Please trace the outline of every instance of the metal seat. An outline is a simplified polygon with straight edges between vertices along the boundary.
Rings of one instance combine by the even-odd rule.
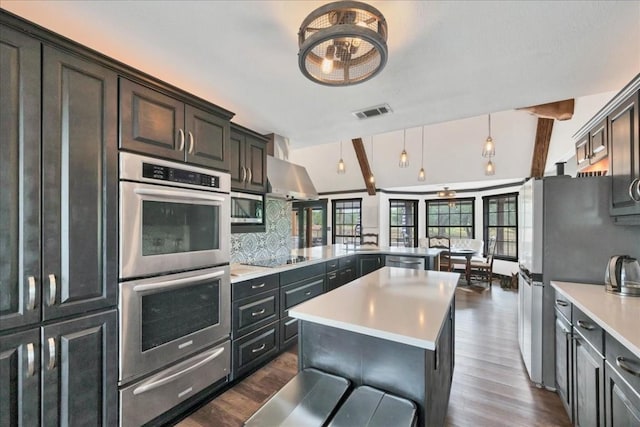
[[[249,418],[244,425],[248,427],[274,427],[278,426],[285,427],[319,427],[324,425],[333,414],[350,387],[350,382],[344,378],[328,374],[315,369],[306,369],[301,371]]]
[[[414,427],[417,423],[417,412],[416,405],[410,401],[368,386],[360,386],[352,392],[331,421],[328,427],[351,427],[355,426],[364,427]]]

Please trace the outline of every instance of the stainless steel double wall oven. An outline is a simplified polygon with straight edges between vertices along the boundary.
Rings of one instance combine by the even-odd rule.
[[[120,415],[121,425],[142,425],[208,386],[226,380],[230,370],[230,287],[229,254],[230,230],[230,178],[228,174],[198,167],[121,152],[120,157],[120,275],[119,311],[120,321],[119,354]]]

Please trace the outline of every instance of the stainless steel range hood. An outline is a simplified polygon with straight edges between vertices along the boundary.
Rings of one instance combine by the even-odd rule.
[[[279,198],[303,200],[317,200],[319,196],[305,168],[299,165],[283,160],[267,155],[268,196]]]

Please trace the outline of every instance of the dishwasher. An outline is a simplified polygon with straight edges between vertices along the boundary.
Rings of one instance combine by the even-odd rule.
[[[421,257],[405,256],[387,255],[385,258],[385,266],[390,267],[398,267],[412,269],[425,270],[425,259]]]

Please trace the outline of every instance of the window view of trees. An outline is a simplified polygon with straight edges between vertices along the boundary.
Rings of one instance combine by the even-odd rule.
[[[407,247],[417,247],[417,226],[418,202],[414,200],[390,200],[389,222],[390,224],[389,238],[390,246]]]
[[[518,256],[517,249],[517,193],[503,195],[489,196],[483,198],[484,233],[485,250],[486,252],[486,245],[490,238],[494,237],[496,240],[495,258],[516,261]]]
[[[341,200],[333,200],[333,217],[332,240],[334,244],[344,243],[352,244],[360,241],[361,229],[361,199],[345,199]]]
[[[432,236],[446,236],[450,238],[474,238],[474,198],[457,198],[453,199],[426,200],[427,212],[427,237]]]

